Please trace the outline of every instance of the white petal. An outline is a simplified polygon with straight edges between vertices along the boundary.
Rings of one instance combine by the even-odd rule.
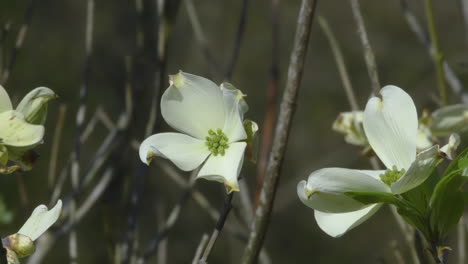
[[[380,175],[384,174],[387,171],[385,170],[358,170],[358,171],[366,174],[372,177],[377,180],[381,181]]]
[[[204,141],[179,133],[160,133],[151,136],[144,140],[140,146],[139,152],[140,158],[144,163],[149,164],[152,158],[159,156],[171,160],[176,166],[182,170],[187,171],[193,170],[203,163],[203,162],[210,153]]]
[[[435,167],[441,159],[439,156],[439,146],[434,146],[418,154],[415,161],[411,165],[407,171],[399,180],[392,184],[391,189],[393,194],[398,194],[403,193],[412,189],[416,187],[425,181],[430,175]]]
[[[449,142],[440,149],[440,152],[444,153],[450,160],[453,160],[455,158],[455,154],[457,149],[460,144],[460,142],[461,140],[459,135],[454,133],[449,137]]]
[[[341,213],[355,211],[367,207],[367,206],[345,195],[348,192],[390,192],[389,187],[380,181],[367,174],[357,170],[338,168],[326,168],[315,171],[311,174],[307,181],[302,181],[298,184],[297,189],[298,196],[305,205],[319,211],[330,213]]]
[[[17,233],[30,237],[34,241],[41,235],[51,226],[56,222],[60,215],[62,207],[62,202],[60,199],[52,209],[48,211],[48,209],[45,205],[41,205],[35,208],[32,214],[23,226]]]
[[[385,86],[380,92],[383,98],[373,97],[368,102],[364,114],[364,129],[369,142],[371,146],[387,168],[392,168],[394,164],[399,169],[408,169],[411,164],[414,160],[416,155],[416,140],[418,125],[417,113],[413,101],[409,95],[401,89],[395,86]]]
[[[224,83],[220,86],[222,91],[225,111],[225,121],[223,129],[228,138],[230,143],[235,142],[246,139],[247,135],[244,128],[242,120],[243,119],[243,115],[247,110],[247,106],[243,98],[244,96],[240,90],[234,88],[231,84]]]
[[[175,129],[190,135],[199,139],[204,139],[208,134],[209,129],[215,130],[224,128],[224,113],[223,96],[220,88],[208,79],[198,76],[182,72],[171,77],[171,85],[164,93],[161,100],[161,113],[167,123]]]
[[[0,113],[0,143],[7,146],[22,147],[33,146],[38,144],[42,141],[44,134],[44,127],[41,125],[33,125],[25,122],[23,114],[12,110]]]
[[[315,218],[319,226],[324,232],[333,237],[339,237],[362,223],[377,212],[383,204],[374,204],[362,209],[355,211],[344,213],[339,213],[335,214],[331,213],[326,213],[315,210]]]
[[[224,156],[218,155],[217,156],[211,155],[203,166],[198,174],[197,178],[204,178],[208,180],[212,180],[220,182],[224,182],[229,192],[234,191],[239,191],[238,181],[237,179],[241,169],[243,161],[244,153],[246,146],[246,142],[238,142],[234,143],[231,143],[229,147],[226,151]]]
[[[5,111],[12,110],[12,104],[9,96],[5,89],[0,84],[0,113]]]
[[[449,135],[452,133],[458,133],[466,131],[468,128],[468,105],[459,104],[457,105],[453,105],[445,106],[439,109],[432,113],[432,118],[430,122],[430,128],[433,134],[437,136],[444,136]]]
[[[27,121],[31,123],[38,124],[44,124],[46,118],[47,110],[47,103],[58,96],[50,89],[46,87],[38,87],[29,92],[21,101],[18,105],[15,110],[22,113]]]

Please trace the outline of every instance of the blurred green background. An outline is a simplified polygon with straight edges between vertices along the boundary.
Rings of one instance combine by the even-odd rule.
[[[341,238],[330,238],[317,227],[312,210],[302,204],[296,196],[296,184],[314,170],[325,167],[370,168],[367,158],[360,155],[360,149],[345,143],[341,135],[331,131],[331,125],[339,113],[350,110],[328,42],[318,25],[314,22],[297,108],[273,213],[266,239],[265,248],[273,263],[395,263],[394,252],[396,247],[410,262],[408,251],[391,212],[386,208],[366,222]],[[123,93],[126,80],[125,57],[132,56],[136,64],[133,77],[137,107],[129,136],[109,162],[117,161],[117,173],[105,194],[77,227],[79,263],[112,263],[115,245],[124,239],[131,188],[139,161],[137,152],[129,143],[143,140],[145,123],[148,118],[152,88],[139,82],[151,74],[150,59],[139,53],[136,41],[138,22],[134,1],[99,0],[95,4],[95,16],[93,50],[90,60],[90,73],[87,121],[99,106],[115,121],[123,108]],[[9,80],[4,86],[16,102],[34,87],[47,86],[57,92],[60,98],[50,104],[45,140],[38,150],[41,156],[33,170],[26,173],[2,176],[0,180],[0,191],[8,209],[14,212],[13,222],[0,226],[0,234],[4,236],[16,232],[35,206],[49,201],[51,192],[47,182],[51,145],[60,105],[67,105],[65,124],[60,146],[57,171],[64,167],[75,143],[75,117],[78,104],[79,89],[83,80],[86,1],[61,0],[35,1],[32,21]],[[371,44],[375,52],[381,83],[399,85],[412,96],[420,113],[423,108],[434,109],[437,84],[433,64],[426,50],[404,20],[398,0],[382,1],[362,0],[361,5]],[[231,56],[241,11],[242,1],[193,0],[206,40],[206,46],[219,67],[210,66],[198,44],[183,0],[170,36],[167,53],[167,75],[179,70],[200,75],[221,83]],[[261,124],[265,113],[266,95],[272,58],[271,1],[260,0],[248,2],[246,29],[231,82],[245,93],[250,107],[247,117]],[[319,1],[317,13],[327,19],[342,49],[360,106],[364,107],[371,89],[360,43],[348,1]],[[137,246],[140,253],[157,231],[161,221],[179,200],[183,192],[158,166],[159,161],[153,164],[144,187],[138,215]],[[468,80],[466,64],[468,42],[460,1],[434,1],[439,38],[445,57],[465,85]],[[168,237],[167,263],[190,263],[202,234],[212,232],[215,223],[193,200],[189,200]],[[284,87],[300,1],[280,1],[279,47],[280,91]],[[27,6],[27,1],[2,0],[0,4],[0,25],[11,22],[11,29],[4,44],[8,55],[13,46]],[[238,263],[245,243],[227,233],[222,233],[209,260],[210,263]],[[108,131],[101,123],[82,149],[82,167],[86,168]],[[225,189],[218,183],[201,180],[194,187],[206,195],[215,208],[221,207]],[[68,263],[67,236],[58,240],[43,263]],[[252,197],[256,187],[256,170],[254,165],[246,161],[242,174],[246,180]],[[425,26],[423,1],[409,1],[420,23]],[[235,212],[242,209],[237,195],[234,200]],[[62,198],[72,190],[67,180]],[[85,191],[77,197],[79,204],[90,192]],[[160,118],[162,131],[172,131]],[[228,220],[238,225],[234,212]],[[157,256],[146,263],[157,263]]]

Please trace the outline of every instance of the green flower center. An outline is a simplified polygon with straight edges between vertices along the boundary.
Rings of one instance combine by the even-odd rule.
[[[398,170],[396,166],[395,165],[391,168],[393,169],[387,169],[384,174],[379,175],[382,181],[383,182],[387,185],[390,186],[399,179],[405,174],[405,169]]]
[[[224,156],[225,152],[229,147],[228,143],[229,141],[227,137],[221,129],[217,129],[216,132],[214,130],[210,129],[208,132],[208,136],[206,136],[206,141],[205,143],[206,145],[213,155],[217,156],[218,154],[222,156]]]

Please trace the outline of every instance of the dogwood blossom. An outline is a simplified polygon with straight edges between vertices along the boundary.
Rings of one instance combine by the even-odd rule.
[[[18,232],[3,239],[2,240],[3,247],[7,250],[7,257],[8,263],[15,264],[19,264],[19,258],[27,257],[33,254],[35,250],[34,241],[38,238],[51,226],[57,221],[60,215],[62,207],[62,202],[60,199],[55,206],[50,210],[44,205],[37,206],[32,214]]]
[[[56,98],[56,94],[51,89],[44,87],[37,88],[28,93],[20,102],[14,110],[8,92],[0,85],[0,164],[1,172],[12,172],[4,167],[9,160],[14,161],[22,165],[23,169],[27,169],[27,166],[23,166],[24,162],[24,154],[42,142],[44,134],[44,123],[46,118],[47,108],[47,104],[49,100]]]
[[[428,178],[434,168],[440,160],[438,146],[433,146],[417,154],[417,144],[418,122],[416,108],[410,96],[401,89],[395,86],[385,86],[380,92],[382,98],[374,97],[369,100],[366,106],[363,117],[363,125],[366,136],[371,147],[388,170],[360,170],[340,168],[325,168],[312,172],[306,181],[298,182],[297,191],[300,200],[307,206],[315,209],[315,218],[320,228],[331,236],[337,237],[362,223],[376,212],[383,205],[379,203],[369,205],[356,201],[345,194],[349,192],[379,192],[395,194],[400,194],[408,191],[418,186]]]
[[[199,178],[223,182],[229,192],[239,190],[237,179],[243,162],[244,154],[247,145],[246,141],[247,135],[243,122],[244,113],[249,109],[244,99],[245,95],[231,84],[223,83],[220,87],[208,79],[183,72],[170,76],[170,86],[164,93],[161,100],[161,112],[164,119],[169,125],[182,133],[160,133],[150,136],[142,142],[139,152],[140,158],[144,163],[149,164],[153,158],[157,156],[171,160],[180,170],[191,171],[204,163],[197,176]],[[253,122],[247,122],[252,128],[257,127]]]

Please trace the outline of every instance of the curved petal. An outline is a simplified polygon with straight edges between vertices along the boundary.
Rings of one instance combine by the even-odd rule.
[[[0,113],[0,143],[7,146],[22,147],[26,147],[33,146],[38,144],[42,141],[44,134],[44,127],[41,125],[33,125],[25,122],[24,117],[21,113],[11,110]]]
[[[21,101],[18,105],[15,110],[22,113],[25,117],[25,119],[28,123],[37,124],[44,124],[45,122],[47,111],[47,103],[51,100],[57,98],[57,95],[50,89],[46,87],[38,87],[28,93]]]
[[[192,170],[198,167],[208,156],[210,152],[203,141],[180,133],[161,133],[150,136],[141,143],[139,151],[140,158],[145,164],[149,164],[154,157],[159,156],[170,160],[180,169],[186,171]]]
[[[393,194],[398,194],[403,193],[412,189],[416,187],[425,181],[430,175],[437,164],[441,161],[441,157],[439,157],[439,147],[436,145],[418,154],[415,161],[411,165],[407,171],[399,180],[392,184],[391,189]]]
[[[243,114],[247,111],[248,107],[243,98],[245,95],[239,90],[230,84],[224,82],[221,86],[223,97],[225,116],[225,121],[223,129],[229,140],[229,143],[238,141],[246,139],[247,135],[242,122]]]
[[[367,174],[357,170],[338,168],[325,168],[314,172],[309,176],[308,180],[299,182],[297,189],[298,196],[304,204],[316,210],[328,213],[341,213],[355,211],[367,207],[367,205],[360,203],[344,194],[348,192],[390,192],[389,187],[380,181]]]
[[[455,105],[451,105],[442,107],[433,112],[431,117],[430,125],[430,129],[432,133],[436,136],[447,136],[453,133],[460,133],[466,131],[468,128],[468,105],[460,104]]]
[[[387,168],[391,168],[395,165],[399,169],[408,169],[415,158],[416,154],[416,140],[418,125],[417,113],[413,101],[409,95],[401,89],[395,86],[386,86],[380,92],[383,98],[374,97],[369,100],[364,111],[364,129],[369,142],[372,148],[376,153]]]
[[[208,180],[212,180],[225,183],[228,193],[232,191],[239,191],[238,181],[237,179],[241,169],[243,161],[244,153],[246,146],[246,142],[235,142],[237,143],[232,143],[226,151],[224,156],[218,155],[217,156],[211,155],[201,169],[196,178],[204,178]]]
[[[18,232],[19,234],[27,236],[34,241],[41,235],[51,226],[56,222],[60,215],[62,207],[62,201],[58,200],[57,204],[50,210],[44,205],[39,205],[41,206],[36,207],[32,214]]]
[[[5,111],[12,110],[12,104],[9,96],[4,87],[0,85],[0,113]]]
[[[333,237],[339,237],[359,225],[365,221],[373,215],[380,209],[383,204],[374,204],[362,209],[355,211],[344,213],[332,214],[334,213],[326,213],[315,210],[315,218],[318,225],[324,232]]]
[[[171,80],[171,85],[164,93],[161,100],[161,113],[167,123],[175,129],[190,135],[199,139],[204,139],[208,134],[208,130],[212,130],[223,129],[225,120],[224,113],[223,96],[220,88],[213,82],[205,78],[187,73],[180,72],[176,75],[170,76]]]

